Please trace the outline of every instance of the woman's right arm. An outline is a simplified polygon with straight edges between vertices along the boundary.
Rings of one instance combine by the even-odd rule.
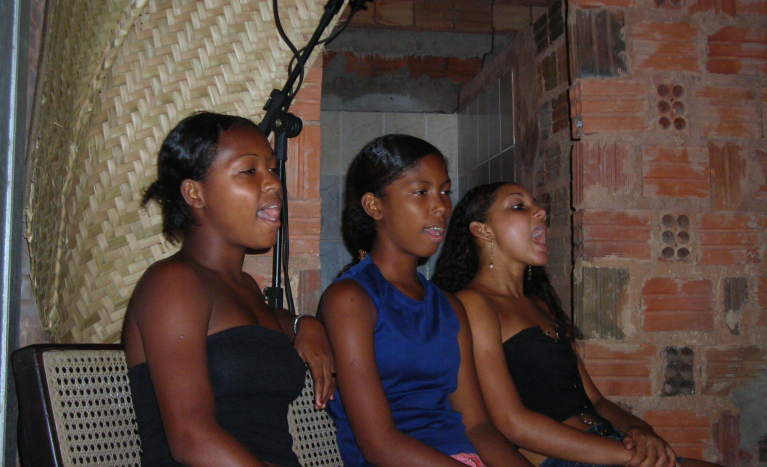
[[[379,374],[375,356],[374,335],[376,316],[375,305],[361,286],[356,281],[346,280],[334,283],[324,294],[320,306],[320,316],[329,335],[334,354],[338,389],[355,438],[366,461],[380,467],[409,465],[428,466],[459,467],[463,465],[445,454],[397,430]]]
[[[148,271],[138,285],[131,300],[129,316],[137,325],[158,403],[164,428],[172,455],[175,460],[187,466],[266,466],[217,423],[214,395],[209,375],[207,356],[207,334],[212,302],[200,277],[191,267],[178,262],[167,262]]]
[[[500,322],[496,313],[489,306],[481,295],[471,290],[465,290],[457,294],[467,311],[473,339],[474,353],[481,390],[491,418],[500,431],[515,444],[531,451],[550,457],[584,463],[602,465],[625,465],[632,457],[633,452],[625,448],[621,442],[597,435],[586,433],[526,408],[522,402],[507,367],[502,341]]]

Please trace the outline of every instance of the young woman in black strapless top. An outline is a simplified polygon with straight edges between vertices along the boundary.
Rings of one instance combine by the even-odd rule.
[[[678,458],[669,444],[654,432],[650,425],[603,397],[592,381],[574,350],[573,340],[580,335],[563,311],[543,267],[548,261],[546,214],[524,187],[511,183],[495,183],[474,188],[467,193],[454,210],[433,280],[439,286],[455,294],[465,305],[471,326],[477,370],[483,395],[494,423],[536,466],[554,467],[590,464],[638,467],[710,466],[715,465],[702,461]]]
[[[244,118],[203,112],[185,118],[166,136],[159,153],[158,180],[146,190],[144,204],[155,199],[163,209],[163,232],[172,243],[181,242],[180,251],[151,265],[136,286],[124,321],[123,338],[133,399],[142,443],[142,465],[281,466],[299,467],[287,424],[288,405],[302,391],[305,369],[302,359],[308,363],[314,377],[318,408],[323,408],[334,391],[333,362],[325,330],[316,318],[303,318],[293,344],[294,317],[284,310],[276,312],[267,305],[256,281],[242,269],[247,250],[266,250],[275,245],[283,196],[272,148],[254,123]]]

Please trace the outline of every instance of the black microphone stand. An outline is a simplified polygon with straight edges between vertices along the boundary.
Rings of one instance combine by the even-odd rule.
[[[302,129],[302,120],[288,111],[294,97],[292,90],[296,81],[303,73],[304,67],[324,31],[342,7],[344,0],[329,0],[319,24],[306,46],[297,54],[300,61],[290,72],[289,76],[282,90],[273,89],[263,109],[267,112],[258,127],[267,138],[273,130],[275,134],[275,152],[278,163],[278,172],[283,191],[281,218],[281,224],[273,254],[273,267],[272,286],[264,289],[265,297],[273,308],[283,308],[283,289],[281,285],[281,272],[284,273],[289,309],[291,313],[295,315],[295,308],[290,287],[288,273],[288,258],[289,254],[288,233],[288,199],[285,167],[287,159],[287,138],[293,138],[299,135]],[[275,1],[275,16],[278,14]]]

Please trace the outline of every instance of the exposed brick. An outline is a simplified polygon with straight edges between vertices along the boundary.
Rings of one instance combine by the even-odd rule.
[[[567,44],[563,43],[557,51],[557,66],[558,84],[569,84],[568,71],[568,53]]]
[[[572,25],[570,33],[570,42],[573,46],[571,55],[572,61],[571,67],[573,79],[593,77],[616,77],[625,75],[627,71],[626,43],[623,37],[625,21],[623,11],[619,10],[597,9],[576,9],[572,19]]]
[[[724,300],[725,322],[733,335],[739,335],[740,331],[740,327],[741,313],[742,309],[748,300],[748,279],[745,277],[729,277],[724,279]]]
[[[714,423],[712,430],[712,437],[719,453],[718,461],[722,466],[740,465],[739,460],[739,452],[740,438],[739,425],[740,417],[727,410],[721,413],[721,415],[718,421]]]
[[[761,91],[762,97],[762,109],[767,109],[767,88],[763,88]],[[762,135],[763,137],[767,137],[767,118],[763,118],[762,121]]]
[[[373,72],[372,63],[372,58],[368,56],[357,55],[352,53],[346,53],[345,56],[347,60],[344,70],[346,74],[356,73],[360,76],[372,76]]]
[[[556,52],[553,52],[544,58],[541,65],[542,76],[545,91],[553,90],[558,85],[557,68],[557,59]]]
[[[375,9],[377,2],[365,4],[366,10],[359,10],[355,15],[349,27],[362,27],[375,25],[376,19]],[[347,5],[341,16],[341,20],[343,21],[347,20],[350,12],[351,6]]]
[[[658,434],[669,443],[678,456],[700,459],[704,458],[704,453],[710,444],[712,419],[708,416],[686,411],[648,411],[642,414],[642,419],[649,423]]]
[[[757,283],[757,289],[755,293],[756,301],[757,306],[759,310],[759,317],[758,324],[767,327],[767,277],[759,277],[756,279]]]
[[[736,14],[739,16],[751,17],[756,16],[767,16],[767,0],[736,0]]]
[[[701,218],[701,222],[699,234],[699,244],[701,253],[698,262],[705,265],[720,264],[747,264],[760,262],[760,256],[757,248],[760,243],[760,230],[757,220],[752,216],[740,214],[703,214]]]
[[[690,6],[689,11],[690,14],[703,13],[701,12],[711,11],[718,15],[723,13],[730,16],[734,16],[736,9],[736,0],[694,0],[694,3]]]
[[[291,107],[291,112],[306,122],[307,121],[319,122],[320,118],[321,90],[323,71],[322,67],[317,66],[312,68],[305,78],[304,82]]]
[[[647,100],[646,89],[643,83],[634,80],[594,79],[581,79],[570,89],[571,117],[573,124],[573,136],[579,139],[581,135],[628,130],[642,131],[648,128],[645,116],[647,111]]]
[[[433,79],[438,79],[447,76],[447,58],[443,57],[423,56],[425,57],[409,57],[408,62],[410,68],[411,76],[416,79],[422,76],[428,76]]]
[[[376,2],[376,22],[381,25],[386,26],[403,27],[414,26],[413,0],[379,0]]]
[[[563,130],[568,129],[570,125],[569,116],[569,109],[567,95],[567,91],[563,91],[559,96],[551,100],[552,114],[552,133],[555,134]]]
[[[711,174],[711,185],[712,207],[716,210],[736,210],[742,200],[741,183],[745,173],[745,160],[740,154],[741,146],[736,144],[710,142],[709,147]]]
[[[447,2],[431,0],[414,0],[414,19],[416,27],[423,30],[442,31],[449,31],[453,30],[455,25],[454,20],[455,14],[453,2]]]
[[[712,297],[712,283],[709,279],[695,280],[683,280],[671,278],[656,277],[647,280],[643,286],[641,296],[644,315],[643,330],[648,332],[667,331],[713,331],[714,323]]]
[[[298,313],[316,315],[319,302],[322,290],[322,277],[321,270],[317,269],[299,270],[299,285],[296,296],[297,300],[296,306]]]
[[[767,151],[759,150],[754,150],[753,159],[755,159],[757,170],[761,171],[761,180],[757,181],[757,185],[755,189],[755,199],[767,199]]]
[[[287,182],[290,199],[301,199],[320,200],[320,177],[321,127],[317,125],[305,125],[298,137],[289,139],[288,144],[289,155],[294,158],[287,166]]]
[[[758,138],[760,134],[759,121],[757,110],[755,93],[748,89],[729,87],[703,86],[695,94],[698,104],[697,119],[706,136],[743,137],[751,137]]]
[[[555,1],[550,7],[548,11],[548,23],[549,44],[553,44],[564,32],[564,26],[563,5],[562,1]]]
[[[633,33],[633,47],[635,70],[690,71],[700,71],[700,63],[696,40],[698,28],[690,23],[682,22],[669,23],[665,22],[646,22],[635,26]]]
[[[590,7],[616,7],[629,8],[638,6],[638,0],[569,0],[569,5],[575,6]]]
[[[643,148],[643,197],[656,197],[704,198],[709,196],[709,158],[706,148],[694,147],[672,147],[651,146]]]
[[[532,24],[531,12],[529,6],[511,5],[505,5],[495,4],[493,12],[493,26],[496,32],[500,32],[507,33],[520,31]]]
[[[581,271],[581,281],[575,284],[574,297],[574,313],[576,323],[586,338],[615,338],[622,339],[624,334],[620,326],[620,316],[628,298],[629,269],[617,268],[596,268],[584,267]]]
[[[397,58],[392,58],[379,55],[375,55],[371,60],[372,73],[373,77],[377,77],[394,72],[402,68],[407,68],[409,65],[407,57]]]
[[[761,376],[767,367],[767,362],[765,358],[767,352],[764,347],[752,346],[707,349],[705,353],[706,365],[706,383],[703,389],[703,394],[710,395],[726,395],[745,382]]]
[[[634,145],[629,143],[609,143],[594,141],[579,141],[573,148],[573,183],[572,187],[573,205],[579,207],[589,197],[589,193],[593,192],[595,196],[601,197],[605,189],[609,195],[614,196],[626,195],[631,193],[637,184],[638,178],[636,171],[632,170],[630,157],[631,151]]]
[[[482,69],[482,59],[460,59],[452,57],[447,58],[447,72],[449,77],[456,83],[465,83],[471,81]]]
[[[575,213],[573,218],[574,226],[574,239],[577,255],[588,261],[595,258],[613,256],[621,258],[631,258],[639,260],[650,260],[652,256],[650,244],[651,230],[648,213],[639,211],[614,211],[587,209]]]
[[[583,347],[584,364],[590,376],[603,395],[608,396],[653,396],[651,377],[652,362],[657,352],[655,345],[611,345],[599,344],[593,341],[586,341]]]
[[[763,28],[744,28],[732,26],[727,27],[708,37],[708,68],[711,73],[734,74],[767,74],[767,30]]]
[[[474,0],[454,0],[456,9],[455,24],[455,29],[457,32],[478,33],[492,33],[492,26],[493,22],[492,13],[492,4],[489,2],[478,2]]]
[[[292,256],[319,256],[320,247],[319,247],[321,227],[321,202],[319,199],[315,200],[303,200],[291,199],[289,207],[290,239],[290,251]]]

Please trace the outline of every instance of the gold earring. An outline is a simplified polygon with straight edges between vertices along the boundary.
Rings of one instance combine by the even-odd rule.
[[[528,268],[528,274],[527,279],[528,281],[532,281],[532,266],[529,265]]]
[[[360,249],[359,251],[358,249],[358,258],[360,262],[364,260],[366,256],[367,252],[364,250]]]
[[[491,237],[491,242],[490,261],[490,269],[493,269],[494,267],[493,257],[494,249],[494,237]]]

